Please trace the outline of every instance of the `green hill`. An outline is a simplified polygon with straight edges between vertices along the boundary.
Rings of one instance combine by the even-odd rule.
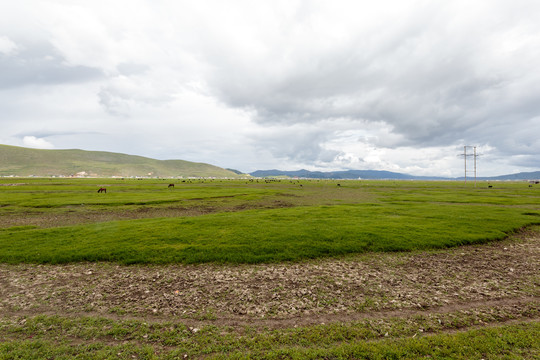
[[[20,176],[68,176],[82,174],[99,177],[119,176],[124,177],[140,176],[163,177],[239,177],[234,172],[215,166],[203,163],[198,163],[181,160],[159,160],[138,156],[110,152],[75,150],[43,150],[4,145],[0,145],[0,176],[7,176],[11,175]]]

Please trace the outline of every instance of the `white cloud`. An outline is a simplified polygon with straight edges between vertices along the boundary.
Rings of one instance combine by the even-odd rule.
[[[9,38],[6,36],[0,36],[0,54],[9,55],[17,54],[15,53],[18,51],[18,47],[15,42],[14,42]]]
[[[53,0],[38,3],[20,0],[0,14],[0,80],[3,138],[18,142],[23,135],[32,134],[27,143],[53,142],[56,147],[116,151],[160,158],[184,158],[247,171],[271,167],[321,169],[373,168],[430,175],[445,174],[460,176],[459,147],[465,144],[490,148],[482,163],[483,169],[495,174],[517,169],[528,171],[540,168],[538,135],[540,131],[540,71],[536,65],[540,60],[540,4],[523,0],[510,3],[502,0],[436,2],[426,1],[286,1],[256,2],[245,0],[226,1],[108,1],[76,2]]]
[[[34,136],[24,136],[22,141],[24,146],[26,147],[44,149],[53,149],[54,145],[46,140],[42,138],[38,138]]]

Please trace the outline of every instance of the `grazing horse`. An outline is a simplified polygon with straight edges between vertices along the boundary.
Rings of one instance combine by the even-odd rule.
[[[96,192],[100,193],[104,192],[104,193],[108,192],[105,190],[107,189],[102,187]]]
[[[172,188],[170,187],[174,188],[174,183],[173,185],[172,183],[168,185],[168,188]]]

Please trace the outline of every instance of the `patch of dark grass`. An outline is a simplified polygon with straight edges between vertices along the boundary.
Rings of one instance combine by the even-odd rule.
[[[163,180],[122,181],[120,185],[107,184],[103,179],[54,180],[44,179],[21,179],[22,186],[0,186],[3,207],[0,211],[11,219],[0,232],[1,262],[61,263],[83,261],[113,261],[127,264],[142,263],[199,263],[203,262],[248,263],[291,261],[376,251],[405,251],[451,247],[502,239],[515,230],[538,222],[538,199],[519,184],[501,184],[497,192],[465,187],[461,183],[443,182],[387,182],[349,181],[339,189],[334,181],[303,181],[303,189],[285,182],[253,184],[238,181],[181,183],[173,190],[168,190]],[[186,216],[92,223],[84,221],[86,214],[103,211],[129,214],[150,206],[157,216],[174,203],[181,203],[184,209],[208,209]],[[79,216],[86,225],[51,227],[61,225],[61,221],[53,220],[48,228],[46,222],[39,223],[41,228],[13,226],[27,224],[23,221],[16,222],[17,214],[24,218],[29,211],[55,218],[61,217],[68,211],[73,211],[70,224]],[[98,194],[94,191],[97,186],[109,186],[108,194]],[[283,198],[288,200],[287,208],[276,206]]]
[[[253,263],[293,261],[354,253],[392,251],[406,251],[441,248],[486,242],[505,238],[509,233],[532,223],[530,216],[523,215],[522,210],[509,207],[484,207],[456,204],[375,205],[354,205],[303,207],[223,213],[186,218],[169,218],[120,221],[46,229],[0,230],[1,262],[62,263],[84,261],[113,261],[127,264],[142,263],[201,263],[208,262],[231,263]]]

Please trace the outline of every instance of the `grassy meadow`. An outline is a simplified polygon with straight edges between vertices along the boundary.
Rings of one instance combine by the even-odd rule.
[[[522,323],[474,330],[417,337],[418,327],[427,325],[429,320],[420,317],[411,322],[400,321],[382,324],[371,321],[275,331],[269,330],[258,332],[246,327],[240,336],[230,329],[224,329],[208,326],[193,334],[189,327],[173,323],[151,324],[141,321],[115,321],[91,318],[74,319],[45,316],[40,316],[11,329],[11,335],[18,335],[28,339],[14,343],[0,343],[0,354],[4,353],[10,359],[146,359],[151,360],[193,358],[216,359],[414,359],[423,358],[446,359],[534,359],[540,352],[540,346],[537,340],[540,335],[540,323]],[[72,337],[94,342],[90,344],[74,346],[68,342],[55,343],[54,339]],[[453,330],[459,326],[442,326],[437,324],[431,326]],[[113,339],[120,344],[112,346],[106,344],[108,339]],[[391,335],[384,335],[388,329],[395,329]]]
[[[534,359],[539,357],[538,245],[540,230],[540,186],[523,182],[477,183],[401,181],[231,180],[0,178],[0,299],[0,359],[418,359]],[[103,186],[107,193],[96,193]]]
[[[494,184],[493,188],[488,188],[487,183],[437,182],[395,181],[237,180],[91,179],[2,178],[0,186],[0,263],[64,263],[88,261],[110,261],[124,264],[147,263],[266,263],[301,260],[369,252],[408,251],[443,248],[502,239],[516,230],[532,224],[540,224],[540,188],[523,182]],[[99,187],[107,187],[107,193],[96,193]],[[170,182],[175,182],[175,188],[167,188]]]
[[[120,176],[127,177],[146,175],[150,173],[155,177],[176,177],[182,175],[188,177],[224,177],[233,178],[237,176],[234,172],[204,163],[198,163],[182,160],[158,160],[145,157],[118,153],[100,151],[70,150],[56,150],[34,149],[0,144],[0,176],[8,176],[13,175],[49,177],[53,175],[71,176],[80,172],[84,172],[93,176],[104,177]]]

